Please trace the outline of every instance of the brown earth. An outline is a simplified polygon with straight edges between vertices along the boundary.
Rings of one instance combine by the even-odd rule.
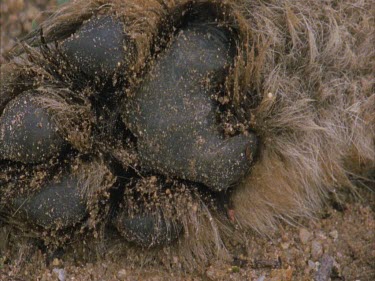
[[[293,226],[282,224],[276,232],[269,233],[269,237],[260,237],[254,233],[239,233],[246,242],[228,241],[229,249],[235,258],[228,262],[214,262],[209,266],[192,274],[186,274],[179,267],[178,257],[174,257],[175,264],[167,270],[164,265],[143,266],[140,260],[138,267],[130,266],[127,261],[132,258],[113,252],[109,248],[99,249],[100,255],[94,255],[72,250],[65,254],[56,253],[52,255],[46,254],[34,239],[25,237],[15,229],[0,222],[0,280],[156,280],[296,280],[375,280],[375,184],[370,184],[373,188],[360,188],[357,196],[349,194],[342,194],[345,199],[342,204],[332,200],[315,220],[300,220]],[[47,14],[40,12],[57,7],[59,0],[3,0],[1,4],[1,43],[0,64],[7,63],[6,54],[16,42],[35,27]]]

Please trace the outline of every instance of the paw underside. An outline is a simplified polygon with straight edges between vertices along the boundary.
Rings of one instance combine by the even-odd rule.
[[[18,93],[0,112],[0,165],[4,176],[0,177],[1,201],[6,203],[5,209],[39,228],[63,230],[83,225],[94,215],[97,222],[104,219],[128,240],[142,246],[150,246],[169,243],[183,234],[183,212],[202,199],[210,202],[210,207],[219,209],[230,200],[229,193],[248,173],[257,149],[257,138],[250,129],[228,136],[223,133],[220,115],[224,112],[216,98],[225,91],[225,82],[236,55],[236,39],[234,31],[209,16],[188,18],[170,37],[169,43],[147,65],[134,91],[127,91],[131,86],[132,66],[137,58],[136,48],[122,21],[112,16],[104,15],[93,17],[81,25],[71,36],[52,45],[40,47],[42,53],[50,58],[51,65],[44,67],[57,82],[52,85],[47,84]]]

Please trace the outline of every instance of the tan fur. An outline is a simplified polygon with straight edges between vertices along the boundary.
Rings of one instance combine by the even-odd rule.
[[[259,103],[244,109],[247,127],[260,136],[260,154],[248,176],[235,190],[232,198],[235,211],[236,222],[245,229],[253,229],[264,235],[282,220],[292,223],[299,217],[312,217],[328,197],[328,193],[343,188],[355,189],[350,178],[367,178],[375,168],[375,97],[374,90],[375,48],[374,16],[371,12],[371,1],[339,1],[335,4],[327,5],[320,1],[261,1],[239,0],[228,1],[150,0],[107,1],[103,0],[77,0],[64,6],[42,25],[44,39],[49,42],[66,37],[75,28],[94,14],[103,13],[112,13],[124,21],[127,33],[135,40],[138,51],[134,71],[139,74],[150,58],[151,50],[164,26],[168,26],[171,15],[177,15],[192,3],[216,2],[229,14],[222,18],[239,32],[238,57],[227,82],[228,96],[237,109],[243,108],[244,100],[259,99]],[[185,235],[176,245],[169,249],[182,256],[187,267],[194,268],[197,262],[207,263],[217,252],[227,256],[221,234],[231,232],[228,220],[219,217],[203,203],[196,199],[199,204],[194,212],[186,211],[181,217],[185,226]],[[7,86],[2,92],[1,102],[13,96],[19,78],[6,75],[1,78]],[[22,63],[17,66],[9,65],[9,73],[35,68]],[[43,81],[38,80],[37,85],[44,85],[46,76]]]

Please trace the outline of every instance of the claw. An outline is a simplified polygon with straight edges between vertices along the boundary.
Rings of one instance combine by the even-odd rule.
[[[221,191],[240,181],[250,168],[257,146],[257,140],[254,134],[247,136],[241,135],[226,139],[220,134],[216,123],[215,112],[215,105],[210,97],[225,80],[228,68],[234,58],[234,47],[227,29],[207,24],[193,23],[179,33],[170,47],[158,61],[145,80],[141,88],[131,100],[128,106],[126,120],[137,139],[138,150],[142,163],[150,169],[165,174],[204,184],[213,190]]]

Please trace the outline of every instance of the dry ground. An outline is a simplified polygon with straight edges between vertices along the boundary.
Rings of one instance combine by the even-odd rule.
[[[267,237],[260,237],[253,233],[242,233],[246,242],[229,241],[231,251],[236,258],[231,262],[214,263],[199,272],[192,274],[184,274],[178,267],[178,257],[176,257],[176,265],[168,270],[161,266],[146,267],[140,264],[137,268],[127,265],[126,259],[117,254],[108,253],[99,257],[92,257],[81,259],[79,254],[56,254],[52,256],[46,255],[33,239],[21,238],[17,232],[8,226],[0,224],[0,280],[142,280],[285,280],[348,280],[358,280],[365,281],[375,280],[375,188],[369,189],[363,188],[358,191],[362,199],[344,193],[345,201],[342,205],[332,201],[319,215],[316,220],[300,221],[296,226],[281,225],[278,231]],[[58,6],[58,0],[2,0],[0,21],[1,31],[1,45],[0,64],[6,63],[6,54],[19,38],[28,33],[45,15],[40,12]],[[333,269],[329,277],[325,271],[326,266]]]

